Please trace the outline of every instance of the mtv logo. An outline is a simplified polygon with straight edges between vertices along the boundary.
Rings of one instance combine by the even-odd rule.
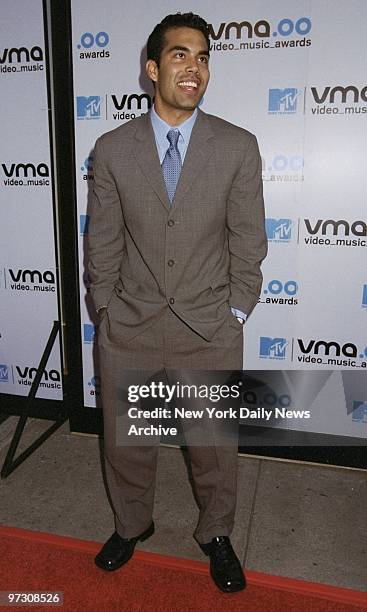
[[[269,96],[268,111],[269,113],[288,114],[295,113],[297,110],[297,101],[302,91],[295,88],[286,88],[284,89],[269,89]]]
[[[280,338],[260,337],[260,349],[259,354],[260,358],[279,359],[285,359],[286,355],[286,347],[288,343],[285,338]]]
[[[288,242],[291,240],[292,224],[292,219],[282,219],[266,218],[266,231],[267,237],[269,241],[280,242]]]
[[[367,284],[363,286],[362,297],[362,307],[367,308]]]
[[[9,378],[9,373],[8,366],[4,364],[0,364],[0,382],[8,382]]]
[[[88,234],[89,215],[80,215],[80,235],[84,235]]]
[[[82,96],[77,96],[77,119],[100,119],[101,115],[101,108],[102,98],[99,96],[88,96],[90,97]]]
[[[352,421],[357,422],[367,423],[367,401],[353,401]]]
[[[96,332],[96,327],[92,324],[83,324],[83,329],[84,343],[88,344],[92,344],[95,340]]]

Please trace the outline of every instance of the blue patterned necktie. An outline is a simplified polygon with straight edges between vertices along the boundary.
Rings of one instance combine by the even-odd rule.
[[[178,149],[178,141],[180,134],[179,130],[170,129],[167,135],[167,138],[170,144],[162,163],[163,174],[170,202],[172,203],[182,167],[182,163],[180,153]]]

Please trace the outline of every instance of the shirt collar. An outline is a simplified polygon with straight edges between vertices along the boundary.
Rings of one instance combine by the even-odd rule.
[[[184,143],[188,144],[191,134],[198,112],[197,107],[191,116],[181,124],[177,126],[171,126],[160,117],[155,110],[154,104],[150,112],[150,116],[154,132],[158,141],[162,142],[166,138],[167,134],[170,129],[178,129],[182,137]]]

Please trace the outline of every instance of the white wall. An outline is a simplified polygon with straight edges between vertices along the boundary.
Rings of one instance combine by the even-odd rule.
[[[0,203],[1,211],[0,236],[0,392],[17,395],[27,395],[52,327],[53,321],[58,319],[55,274],[55,262],[48,115],[42,0],[1,0],[0,69],[1,96],[0,183]],[[57,340],[42,378],[37,397],[62,399],[59,344]]]
[[[272,370],[338,371],[320,386],[319,377],[303,377],[300,391],[293,387],[291,404],[296,405],[307,379],[316,391],[311,420],[296,423],[293,428],[363,437],[367,435],[367,391],[349,384],[346,409],[341,372],[363,372],[367,365],[367,234],[365,169],[367,93],[365,74],[367,4],[362,0],[341,1],[297,0],[231,0],[230,4],[217,0],[183,0],[178,6],[167,0],[160,0],[149,5],[143,0],[132,3],[118,0],[106,0],[102,11],[100,1],[89,0],[87,10],[84,0],[72,0],[72,11],[75,96],[83,98],[76,102],[76,167],[79,215],[86,215],[90,182],[86,165],[96,139],[100,134],[147,110],[147,100],[143,99],[139,109],[134,99],[119,110],[124,96],[151,91],[142,71],[142,51],[152,27],[168,13],[192,10],[202,15],[213,26],[213,47],[210,60],[212,77],[202,107],[206,112],[218,115],[255,133],[258,137],[262,158],[270,253],[263,266],[264,284],[260,303],[245,325],[245,369]],[[82,314],[83,358],[86,405],[95,404],[96,383],[93,361],[94,350],[91,334],[94,315],[83,284],[84,236],[79,238]],[[248,21],[236,39],[236,28],[227,28],[228,23]],[[337,88],[350,87],[345,94]]]

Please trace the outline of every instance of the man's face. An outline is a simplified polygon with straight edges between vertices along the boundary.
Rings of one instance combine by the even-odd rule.
[[[170,28],[165,35],[165,43],[161,53],[159,68],[154,60],[147,60],[147,74],[155,83],[155,104],[157,112],[165,119],[170,117],[189,116],[199,103],[206,90],[209,81],[208,54],[207,44],[204,36],[200,31],[188,27]]]

